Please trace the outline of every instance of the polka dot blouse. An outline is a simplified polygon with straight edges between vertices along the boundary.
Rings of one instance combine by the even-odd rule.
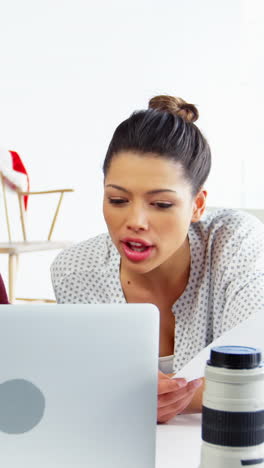
[[[177,372],[203,348],[223,333],[259,310],[264,310],[264,225],[256,218],[243,212],[219,209],[212,213],[205,214],[199,222],[191,224],[188,234],[191,253],[191,264],[189,280],[185,290],[178,300],[172,305],[172,312],[175,316],[175,337],[173,371]],[[61,252],[52,264],[51,270],[53,286],[58,303],[126,303],[119,278],[120,256],[108,234],[101,234],[91,239],[84,241]]]

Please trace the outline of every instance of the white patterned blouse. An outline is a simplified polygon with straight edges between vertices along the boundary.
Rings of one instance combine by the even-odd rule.
[[[191,266],[189,279],[186,289],[172,307],[172,312],[175,316],[175,340],[173,364],[173,372],[177,372],[203,348],[223,333],[259,310],[264,310],[264,226],[257,218],[243,212],[226,209],[220,209],[204,215],[199,222],[191,224],[188,234],[191,253]],[[52,280],[56,298],[58,303],[126,303],[119,278],[120,256],[108,234],[101,234],[91,239],[84,241],[65,250],[58,255],[51,267]]]

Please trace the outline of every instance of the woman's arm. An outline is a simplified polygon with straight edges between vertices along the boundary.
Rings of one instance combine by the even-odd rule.
[[[260,310],[264,310],[264,232],[263,225],[250,218],[238,218],[236,230],[229,239],[229,231],[233,232],[227,223],[225,234],[224,251],[214,260],[216,263],[221,261],[224,266],[221,276],[221,283],[217,285],[219,289],[223,291],[224,301],[224,306],[219,319],[220,326],[217,331],[217,335],[213,339],[228,331]],[[184,409],[183,414],[202,412],[202,400],[205,383],[204,377],[202,387],[197,389],[189,405]]]

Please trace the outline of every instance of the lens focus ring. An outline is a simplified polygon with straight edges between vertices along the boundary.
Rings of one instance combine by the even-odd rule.
[[[264,442],[264,412],[263,410],[255,412],[230,412],[211,409],[203,406],[202,417],[202,439],[209,443],[223,446],[244,447],[257,445]]]

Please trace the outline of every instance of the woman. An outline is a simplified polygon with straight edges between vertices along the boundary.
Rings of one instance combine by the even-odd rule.
[[[146,302],[156,304],[160,311],[160,367],[158,391],[158,422],[164,422],[181,412],[201,411],[202,378],[188,383],[183,379],[171,380],[169,374],[178,370],[214,339],[262,307],[264,302],[264,234],[263,225],[256,219],[246,214],[229,210],[221,210],[203,217],[207,194],[204,185],[211,167],[211,155],[209,145],[194,122],[199,116],[195,106],[181,99],[168,96],[158,96],[150,100],[149,109],[134,113],[117,127],[109,146],[104,163],[104,194],[103,211],[109,234],[103,234],[72,247],[59,255],[52,266],[52,278],[57,301],[61,303],[77,303]]]

